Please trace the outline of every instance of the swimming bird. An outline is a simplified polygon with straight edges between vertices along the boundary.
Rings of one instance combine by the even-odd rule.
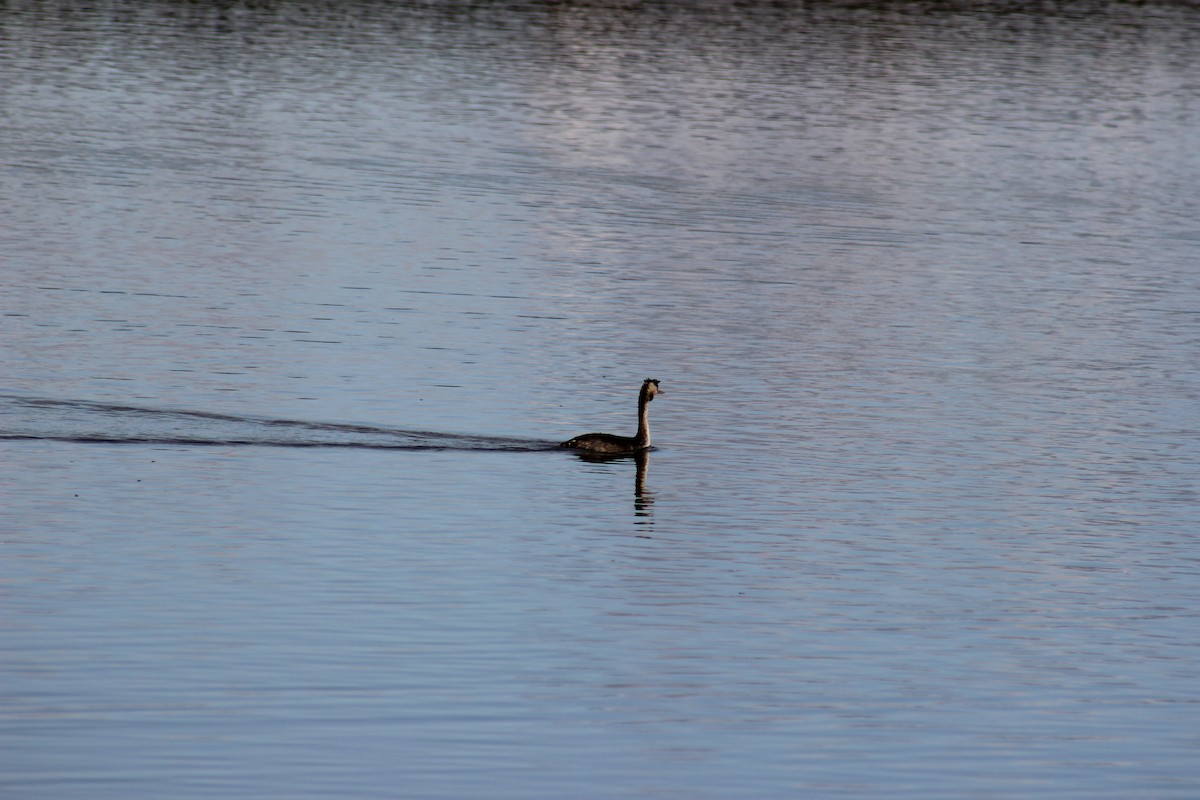
[[[611,455],[633,454],[650,449],[650,434],[648,420],[648,405],[657,395],[662,393],[657,379],[647,378],[643,383],[639,392],[638,403],[638,429],[635,436],[628,437],[605,433],[587,433],[561,443],[560,447],[574,449],[584,453]]]

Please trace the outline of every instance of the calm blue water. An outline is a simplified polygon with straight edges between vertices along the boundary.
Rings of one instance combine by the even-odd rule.
[[[1200,189],[1200,12],[1187,4],[1000,6],[791,4],[279,3],[217,6],[161,2],[10,2],[0,13],[0,786],[4,798],[627,798],[631,797],[1194,798],[1200,791]],[[650,375],[666,390],[650,409],[656,449],[641,461],[585,462],[552,444],[587,430],[633,433],[637,386]]]

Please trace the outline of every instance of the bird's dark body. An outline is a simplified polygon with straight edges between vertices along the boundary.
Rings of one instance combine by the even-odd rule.
[[[588,433],[573,438],[560,444],[560,447],[583,450],[595,453],[614,454],[633,453],[648,449],[649,445],[639,445],[637,437],[628,437],[605,433]]]

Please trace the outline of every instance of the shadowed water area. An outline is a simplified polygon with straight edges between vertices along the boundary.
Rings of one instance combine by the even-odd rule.
[[[1191,3],[909,3],[27,2],[0,4],[0,796],[23,799],[253,798],[1190,798],[1200,793],[1200,414],[1200,11]],[[665,390],[649,411],[655,449],[631,459],[583,459],[555,444],[586,432],[635,433],[639,385],[649,375]]]

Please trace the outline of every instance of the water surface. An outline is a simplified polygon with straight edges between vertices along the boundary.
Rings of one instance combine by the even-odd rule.
[[[1199,789],[1198,347],[1200,14],[1187,4],[996,5],[348,3],[161,3],[10,2],[0,17],[0,543],[0,787],[11,798],[410,797],[886,797],[1193,798]],[[656,449],[644,460],[582,461],[552,444],[587,430],[633,433],[637,387],[649,375],[667,391],[650,409]]]

